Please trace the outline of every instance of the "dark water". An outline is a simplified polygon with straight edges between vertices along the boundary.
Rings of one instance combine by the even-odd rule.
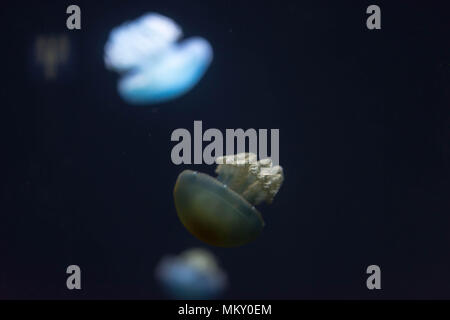
[[[312,1],[274,2],[244,1],[76,1],[82,11],[82,31],[70,31],[65,28],[67,1],[10,1],[1,8],[1,77],[2,183],[0,207],[0,298],[164,298],[154,278],[154,267],[163,254],[179,252],[190,247],[206,247],[215,252],[230,278],[230,287],[224,298],[450,298],[450,73],[448,12],[443,3],[426,4],[415,1],[381,4],[382,30],[367,31],[365,11],[370,2]],[[280,161],[285,173],[285,182],[272,205],[260,208],[267,225],[260,239],[243,247],[231,249],[207,247],[189,234],[177,218],[171,194],[178,173],[193,166],[174,166],[170,159],[172,131],[179,127],[193,130],[193,120],[202,120],[204,128],[280,128]],[[215,57],[210,68],[198,86],[180,99],[153,107],[134,107],[124,103],[116,92],[117,75],[104,69],[103,48],[111,28],[151,10],[171,17],[183,27],[186,36],[200,35],[212,43]],[[70,63],[59,71],[57,81],[46,82],[33,59],[33,44],[37,34],[68,34],[72,44]],[[81,266],[83,291],[73,292],[66,290],[66,267],[72,263]],[[377,263],[382,269],[382,291],[366,290],[366,266]],[[213,166],[195,166],[195,170],[213,174]]]

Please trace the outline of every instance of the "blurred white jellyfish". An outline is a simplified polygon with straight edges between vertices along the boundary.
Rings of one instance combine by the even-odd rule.
[[[219,267],[215,258],[209,251],[202,249],[195,248],[187,250],[176,256],[164,256],[156,267],[156,277],[166,294],[172,298],[177,299],[189,300],[196,299],[213,299],[219,296],[225,290],[227,283],[227,276]]]
[[[134,21],[128,22],[113,29],[105,46],[104,60],[107,68],[121,73],[122,77],[119,81],[118,90],[123,99],[132,104],[152,104],[171,100],[187,92],[198,83],[211,63],[213,54],[212,49],[207,40],[199,37],[194,37],[181,41],[182,30],[174,21],[169,18],[156,13],[149,13]]]

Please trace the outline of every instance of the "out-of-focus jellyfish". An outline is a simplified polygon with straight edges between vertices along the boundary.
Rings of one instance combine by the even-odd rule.
[[[152,104],[167,101],[183,95],[196,85],[202,77],[211,63],[213,54],[212,49],[208,41],[199,37],[194,37],[181,41],[182,31],[180,27],[169,18],[155,13],[149,13],[134,21],[129,22],[113,29],[105,46],[105,53],[104,58],[106,67],[123,74],[118,84],[118,92],[124,100],[132,104]]]
[[[156,278],[161,285],[168,296],[175,299],[213,299],[218,297],[224,290],[227,284],[227,276],[219,267],[215,257],[207,250],[195,248],[187,250],[176,256],[169,256],[163,257],[157,266],[156,271]]]
[[[178,177],[174,190],[175,204],[179,219],[190,232],[199,239],[211,245],[226,247],[231,247],[245,244],[255,239],[263,229],[264,221],[260,213],[254,206],[264,202],[271,203],[278,191],[284,179],[283,171],[280,166],[273,166],[271,159],[263,159],[257,162],[257,156],[252,153],[242,153],[216,158],[217,167],[216,172],[219,176],[215,179],[209,175],[188,170],[183,171]]]
[[[36,38],[34,47],[34,51],[35,59],[38,64],[42,66],[45,79],[48,80],[53,80],[57,77],[58,71],[58,67],[66,63],[67,63],[70,51],[70,42],[67,35],[41,35]]]

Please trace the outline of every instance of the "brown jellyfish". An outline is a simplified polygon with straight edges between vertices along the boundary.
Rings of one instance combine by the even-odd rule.
[[[240,154],[221,157],[216,158],[217,169],[216,167],[217,178],[190,170],[183,171],[178,177],[174,190],[175,204],[179,219],[187,229],[191,233],[199,239],[209,244],[224,247],[231,247],[243,245],[255,239],[260,234],[265,224],[260,212],[254,207],[264,201],[270,204],[278,191],[284,179],[282,167],[272,165],[271,159],[263,159],[257,162],[257,156],[252,153],[240,153]]]

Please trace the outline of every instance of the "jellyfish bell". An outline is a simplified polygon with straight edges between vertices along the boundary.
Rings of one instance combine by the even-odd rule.
[[[206,243],[217,246],[229,247],[242,245],[256,238],[262,230],[264,223],[260,213],[248,202],[238,194],[222,183],[208,175],[188,170],[184,170],[179,176],[174,191],[175,199],[175,203],[179,218],[185,227],[195,236]]]
[[[191,38],[184,41],[177,46],[169,49],[161,56],[139,66],[129,73],[124,76],[119,82],[118,89],[119,93],[125,101],[134,104],[158,103],[173,99],[182,95],[191,90],[203,76],[212,60],[212,49],[209,43],[205,40],[201,38]]]
[[[243,245],[256,239],[261,232],[265,223],[260,213],[254,206],[264,202],[271,203],[282,184],[284,178],[282,167],[273,165],[269,158],[258,161],[256,155],[251,153],[240,153],[240,154],[216,158],[218,166],[216,170],[218,177],[214,178],[209,175],[188,170],[183,171],[178,177],[174,190],[175,205],[179,219],[188,230],[199,239],[209,244],[224,247],[231,247]]]
[[[177,299],[210,299],[218,297],[223,291],[227,285],[227,277],[224,271],[220,267],[214,255],[205,249],[194,248],[185,251],[178,255],[165,256],[161,259],[156,268],[156,278],[168,296]]]

